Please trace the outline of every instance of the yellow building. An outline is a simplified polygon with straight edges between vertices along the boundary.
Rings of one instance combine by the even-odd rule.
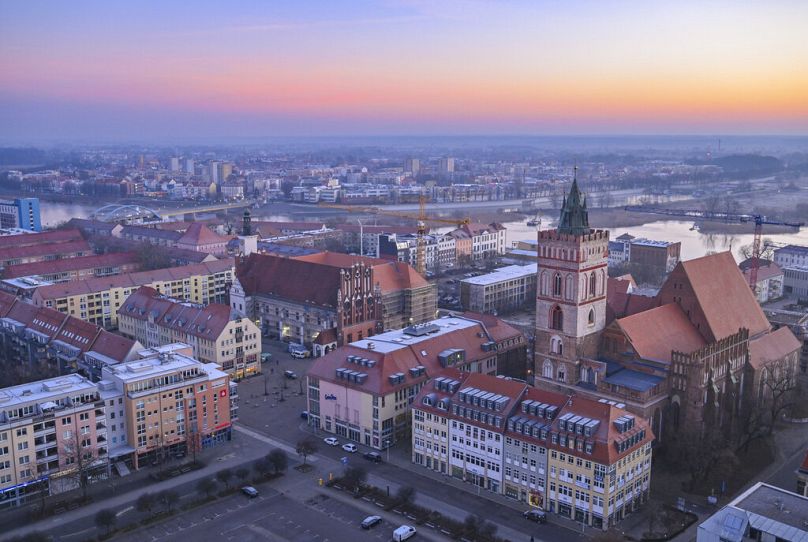
[[[232,312],[228,305],[220,304],[199,305],[179,301],[162,295],[152,288],[143,286],[127,298],[119,310],[118,323],[120,334],[137,340],[146,347],[157,347],[174,343],[185,343],[192,347],[193,356],[202,362],[215,363],[235,379],[240,379],[260,372],[261,337],[259,328],[249,319]]]
[[[215,261],[178,267],[133,273],[93,279],[81,282],[49,285],[38,288],[32,296],[32,304],[53,308],[61,312],[107,328],[115,328],[118,324],[118,312],[124,301],[141,286],[150,286],[162,294],[200,304],[221,303],[226,301],[226,286],[233,281],[234,271],[234,259],[225,259]]]

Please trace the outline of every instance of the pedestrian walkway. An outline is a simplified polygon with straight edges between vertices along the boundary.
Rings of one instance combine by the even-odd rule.
[[[279,448],[292,455],[297,455],[297,450],[293,447],[283,442],[247,428],[239,424],[234,424],[233,427],[234,431],[242,433],[262,442],[272,445],[275,448]],[[313,456],[307,461],[314,464],[318,459]]]

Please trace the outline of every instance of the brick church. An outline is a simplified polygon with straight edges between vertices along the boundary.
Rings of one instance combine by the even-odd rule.
[[[729,251],[679,263],[654,297],[634,295],[619,287],[621,282],[608,278],[608,231],[590,228],[586,201],[575,180],[563,204],[558,228],[538,232],[538,251],[534,386],[554,391],[572,392],[624,404],[627,409],[649,421],[658,440],[682,426],[701,427],[711,424],[727,427],[746,397],[763,393],[763,380],[768,369],[796,375],[800,343],[787,328],[773,330]]]

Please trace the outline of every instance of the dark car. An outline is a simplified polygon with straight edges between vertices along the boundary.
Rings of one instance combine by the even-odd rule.
[[[302,419],[307,420],[309,416],[309,415],[308,411],[302,411],[300,415]]]
[[[284,372],[284,376],[288,379],[297,379],[298,377],[297,373],[293,371],[289,370],[285,370]]]
[[[376,515],[372,515],[365,518],[360,524],[362,528],[368,530],[382,522],[382,518]]]
[[[529,520],[539,523],[546,523],[547,519],[545,512],[541,510],[534,509],[532,510],[528,510],[523,513],[523,517]]]
[[[382,455],[376,452],[368,452],[362,455],[367,460],[371,461],[375,463],[381,463],[382,461]]]

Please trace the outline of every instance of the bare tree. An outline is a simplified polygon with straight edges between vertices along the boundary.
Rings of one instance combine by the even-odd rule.
[[[271,464],[276,475],[286,470],[288,463],[288,457],[285,451],[278,449],[273,449],[266,457],[267,461]]]
[[[94,519],[96,525],[105,529],[105,533],[108,535],[114,527],[117,521],[117,515],[115,511],[111,509],[103,509],[98,511]]]
[[[347,486],[356,492],[360,490],[367,480],[368,473],[363,467],[347,467],[343,476],[343,480]]]
[[[105,474],[106,460],[98,457],[98,448],[92,445],[89,435],[77,435],[75,431],[71,431],[71,436],[63,441],[62,453],[68,466],[65,470],[69,477],[81,491],[83,500],[87,498],[88,489],[94,478]]]
[[[225,485],[225,489],[229,489],[231,480],[233,476],[233,474],[231,470],[227,468],[221,470],[216,473],[216,478]]]
[[[315,444],[310,438],[304,438],[298,442],[296,447],[296,451],[301,457],[303,461],[303,464],[305,467],[308,456],[313,454],[318,450]]]

